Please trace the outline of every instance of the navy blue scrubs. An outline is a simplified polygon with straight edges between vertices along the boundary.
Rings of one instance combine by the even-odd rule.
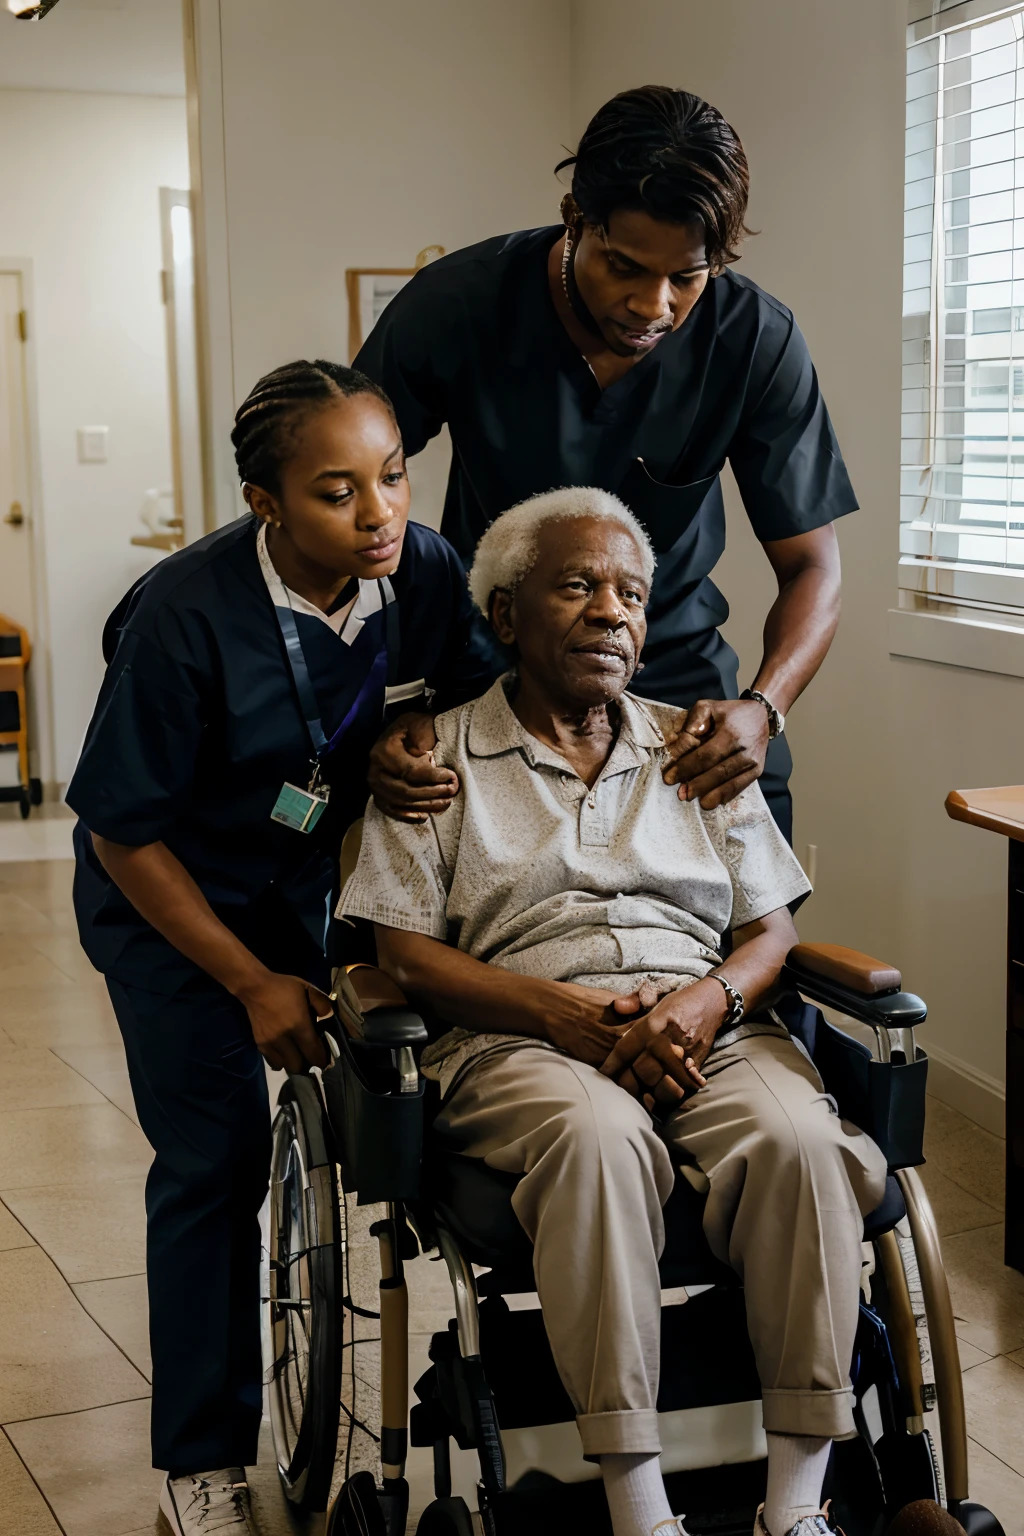
[[[311,745],[257,549],[257,523],[249,516],[162,561],[129,595],[108,626],[108,670],[67,800],[77,813],[75,905],[83,947],[106,981],[123,1036],[139,1120],[156,1154],[147,1185],[148,1265],[153,1373],[153,1464],[175,1475],[255,1463],[262,1397],[259,1322],[259,1213],[268,1185],[270,1142],[266,1081],[245,1008],[151,928],[112,882],[95,856],[90,833],[133,847],[161,841],[181,860],[217,914],[268,968],[326,985],[324,936],[340,835],[366,802],[366,757],[381,720],[348,735],[328,765],[330,805],[309,836],[270,819],[283,783],[306,787],[310,774]],[[462,565],[443,538],[410,522],[399,567],[390,579],[398,603],[400,642],[392,683],[409,691],[422,678],[444,708],[476,695],[486,684],[468,650],[470,607]],[[300,641],[327,736],[342,722],[367,670],[358,642],[348,646],[322,619],[295,612]]]
[[[737,697],[737,657],[718,632],[730,609],[709,576],[725,548],[725,520],[719,473],[729,460],[755,533],[762,542],[783,539],[818,528],[855,509],[857,505],[803,337],[790,310],[730,268],[712,279],[684,323],[604,391],[555,313],[548,285],[547,254],[564,232],[560,226],[513,233],[456,252],[422,269],[390,303],[354,363],[381,384],[393,401],[407,454],[416,454],[447,422],[454,450],[441,531],[467,563],[484,529],[500,513],[527,496],[560,486],[593,485],[618,494],[647,528],[659,559],[647,614],[645,669],[632,685],[639,695],[687,708],[700,697]],[[789,747],[780,737],[771,745],[762,788],[782,831],[790,838]],[[491,652],[494,644],[481,622],[474,643]]]

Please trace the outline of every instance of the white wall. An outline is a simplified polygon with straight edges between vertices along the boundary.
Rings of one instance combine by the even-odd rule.
[[[98,642],[103,621],[115,602],[150,561],[130,545],[144,491],[171,482],[164,320],[159,287],[161,260],[158,188],[188,186],[185,103],[173,98],[0,89],[0,256],[31,258],[34,278],[34,311],[30,317],[37,361],[45,556],[48,579],[57,781],[67,782],[103,675]],[[97,424],[110,426],[108,464],[77,463],[76,427]]]
[[[1019,782],[1024,775],[1024,681],[889,657],[885,613],[896,602],[905,11],[891,0],[714,0],[632,0],[628,27],[613,0],[573,0],[573,132],[578,134],[592,111],[613,92],[650,79],[692,89],[717,104],[741,134],[752,166],[751,226],[761,233],[745,247],[741,269],[794,308],[811,348],[863,510],[838,523],[844,563],[844,612],[839,634],[824,670],[791,715],[797,853],[809,842],[818,845],[818,891],[800,917],[804,937],[848,943],[902,965],[906,984],[931,1004],[927,1038],[943,1055],[965,1065],[968,1081],[958,1086],[940,1071],[932,1080],[974,1112],[991,1117],[997,1101],[969,1087],[1002,1082],[1006,851],[1002,839],[947,821],[942,803],[949,788]],[[772,596],[773,578],[732,494],[728,549],[716,578],[734,608],[728,634],[741,655],[744,676],[753,674],[760,652],[760,625]]]
[[[230,428],[229,413],[267,369],[302,355],[347,361],[348,327],[344,272],[350,266],[411,266],[418,250],[435,243],[452,250],[497,233],[557,220],[560,191],[551,173],[568,135],[568,5],[561,0],[434,0],[428,5],[378,0],[372,5],[311,0],[296,8],[268,0],[196,0],[199,42],[204,202],[227,266],[227,282],[211,281],[211,292],[230,292],[230,385],[214,413],[220,447]],[[433,453],[430,473],[414,469],[414,516],[433,521],[443,488],[444,454]],[[230,499],[230,466],[222,457],[218,483]],[[224,322],[214,300],[211,330]]]
[[[28,24],[0,12],[0,88],[35,89],[185,96],[181,0],[61,0],[41,25]]]
[[[1020,780],[1024,730],[1024,682],[888,657],[885,617],[896,596],[903,130],[904,16],[894,0],[633,0],[628,17],[614,0],[434,0],[377,0],[374,6],[311,0],[298,9],[263,0],[196,0],[205,192],[217,249],[214,370],[223,380],[217,438],[226,438],[231,410],[262,370],[302,353],[345,356],[347,323],[343,275],[347,265],[407,265],[420,247],[436,241],[451,249],[493,233],[554,219],[559,193],[549,169],[595,108],[615,91],[650,80],[686,86],[717,102],[744,137],[753,169],[752,239],[741,267],[794,308],[810,343],[864,510],[841,522],[846,607],[839,636],[819,680],[792,715],[798,852],[810,841],[819,848],[818,892],[801,917],[804,936],[842,941],[894,960],[931,1005],[929,1040],[976,1084],[997,1086],[1002,1076],[1004,847],[999,840],[947,822],[941,805],[948,788]],[[732,497],[729,548],[718,578],[734,608],[729,632],[750,675],[758,662],[760,625],[774,593],[771,574]],[[990,1115],[998,1100],[982,1094],[964,1105]],[[230,464],[220,477],[231,497]]]

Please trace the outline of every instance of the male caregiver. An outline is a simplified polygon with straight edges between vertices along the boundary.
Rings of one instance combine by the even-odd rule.
[[[657,559],[638,694],[687,709],[664,777],[707,809],[728,802],[757,777],[777,824],[791,841],[790,754],[782,733],[784,716],[817,671],[833,638],[839,611],[840,561],[833,521],[858,507],[807,350],[790,310],[732,269],[744,234],[749,178],[740,138],[714,107],[686,91],[649,85],[617,95],[595,114],[572,157],[572,190],[562,201],[563,224],[491,238],[421,269],[390,304],[358,355],[356,366],[383,386],[394,403],[407,454],[414,455],[447,423],[454,449],[441,530],[468,566],[484,529],[506,509],[532,494],[580,483],[614,492],[631,508],[651,538]],[[738,698],[737,657],[718,631],[730,610],[709,576],[725,547],[725,521],[719,473],[729,460],[748,516],[777,577],[778,595],[765,621],[762,664]],[[429,718],[406,716],[377,746],[370,776],[379,806],[401,816],[442,811],[459,788],[454,775],[423,754],[434,742]],[[494,649],[481,624],[477,644]],[[509,665],[494,652],[494,676]]]

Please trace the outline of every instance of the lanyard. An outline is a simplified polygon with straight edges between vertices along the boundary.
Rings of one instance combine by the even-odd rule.
[[[381,719],[387,687],[393,686],[397,675],[400,645],[399,609],[390,581],[378,579],[384,622],[384,643],[377,651],[355,698],[344,718],[329,740],[324,731],[318,705],[308,671],[292,609],[273,605],[285,645],[287,658],[306,725],[318,765],[322,765],[337,746],[375,693],[381,697]]]

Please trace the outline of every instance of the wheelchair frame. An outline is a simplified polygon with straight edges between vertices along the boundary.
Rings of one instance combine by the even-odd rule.
[[[403,1261],[419,1251],[439,1250],[451,1280],[455,1317],[454,1342],[436,1334],[430,1351],[435,1373],[444,1372],[449,1422],[433,1443],[435,1499],[418,1521],[419,1536],[469,1536],[474,1529],[498,1536],[523,1528],[508,1512],[502,1435],[481,1355],[480,1300],[472,1264],[450,1231],[416,1198],[422,1145],[414,1136],[412,1158],[396,1146],[402,1128],[422,1119],[422,1088],[414,1048],[426,1040],[426,1028],[388,976],[362,963],[338,971],[334,1000],[339,1039],[329,1039],[334,1060],[321,1079],[335,1112],[333,1123],[312,1078],[290,1080],[284,1113],[320,1116],[325,1174],[317,1174],[304,1241],[308,1251],[338,1240],[338,1182],[364,1203],[384,1202],[387,1214],[370,1229],[380,1247],[381,1487],[367,1471],[346,1480],[328,1515],[327,1536],[404,1536],[408,1503],[408,1300]],[[911,1121],[923,1108],[925,1058],[916,1045],[915,1028],[927,1015],[921,1000],[902,991],[900,974],[854,952],[827,945],[798,945],[790,954],[784,978],[790,989],[874,1031],[874,1053],[847,1037],[856,1063],[852,1091],[862,1114],[840,1101],[839,1110],[876,1136],[895,1170],[907,1215],[872,1241],[876,1261],[871,1290],[883,1299],[883,1330],[895,1369],[883,1437],[874,1439],[859,1398],[857,1420],[884,1494],[886,1521],[911,1499],[934,1496],[960,1521],[970,1536],[1003,1536],[996,1516],[969,1499],[965,1408],[953,1316],[934,1216],[915,1164],[923,1161]],[[274,1425],[282,1483],[290,1500],[301,1508],[325,1507],[325,1452],[333,1461],[338,1413],[312,1403],[308,1452],[321,1439],[313,1476],[296,1475],[294,1443]],[[450,1439],[478,1453],[480,1506],[475,1519],[463,1499],[453,1496]],[[337,1306],[341,1287],[324,1282],[331,1265],[319,1264],[320,1281],[309,1286],[310,1339],[317,1338],[317,1308]],[[926,1427],[933,1410],[938,1417],[941,1471]],[[386,1063],[374,1086],[361,1065],[372,1055]],[[881,1536],[875,1527],[850,1525],[846,1536]],[[532,1531],[544,1536],[539,1504],[528,1515]],[[321,1369],[317,1390],[333,1391],[331,1374]],[[573,1483],[577,1495],[594,1483]],[[854,1455],[837,1445],[840,1460]]]

